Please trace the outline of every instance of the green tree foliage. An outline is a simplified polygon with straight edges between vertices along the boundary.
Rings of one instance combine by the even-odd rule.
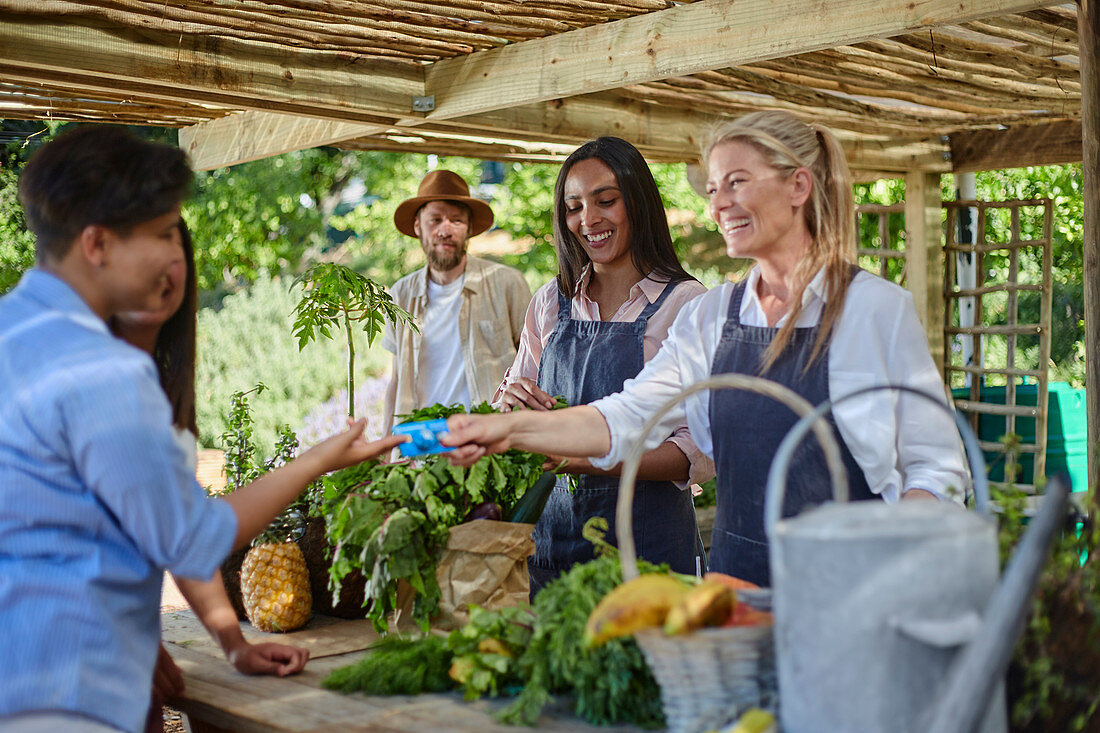
[[[992,200],[1053,198],[1053,325],[1050,378],[1080,387],[1084,385],[1083,252],[1083,208],[1081,166],[1074,164],[978,172],[975,178],[978,200]],[[882,180],[869,184],[856,185],[856,204],[891,204],[904,202],[905,184],[903,180]],[[1009,224],[1007,211],[990,213],[985,223],[987,238],[991,241],[1006,241]],[[1020,318],[1029,322],[1039,322],[1039,299],[1037,293],[1020,293]],[[1036,209],[1025,209],[1021,217],[1021,235],[1026,238],[1042,236]],[[878,246],[877,219],[865,217],[861,220],[860,241]],[[896,242],[904,239],[904,215],[893,213],[890,217],[890,241]],[[1006,257],[987,256],[983,265],[988,269],[997,271],[997,278],[1004,278],[1008,267]],[[1020,260],[1024,278],[1037,279],[1041,263],[1025,254]],[[1004,345],[992,340],[985,351],[990,360],[1004,362]],[[942,179],[943,200],[953,200],[955,196],[955,176],[945,175]],[[1038,363],[1038,345],[1021,343],[1025,358]],[[986,316],[996,318],[995,308]],[[986,299],[996,306],[995,299]]]
[[[328,148],[315,148],[197,174],[195,196],[184,204],[184,215],[189,224],[196,247],[198,286],[203,291],[223,292],[256,281],[262,272],[296,272],[302,261],[316,258],[330,246],[326,231],[348,183],[361,169],[360,154]]]
[[[17,200],[17,171],[12,168],[0,168],[0,293],[10,290],[18,281],[22,274],[33,265],[35,253],[33,236],[27,231],[22,209]]]
[[[300,425],[309,410],[329,399],[345,386],[347,376],[345,347],[338,341],[323,339],[301,353],[291,331],[293,309],[301,294],[299,288],[290,289],[291,279],[261,275],[250,289],[226,296],[219,309],[203,308],[198,315],[198,356],[196,386],[197,417],[201,443],[205,447],[218,447],[218,437],[230,428],[226,415],[233,393],[263,382],[267,387],[263,400],[254,402],[255,442],[262,452],[277,443],[279,424]],[[356,347],[362,358],[357,360],[356,375],[362,379],[380,373],[389,362],[390,355],[379,347],[367,348],[365,335],[356,333]]]

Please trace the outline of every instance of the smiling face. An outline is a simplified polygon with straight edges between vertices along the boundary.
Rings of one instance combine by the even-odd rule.
[[[597,158],[590,158],[576,162],[568,172],[564,187],[565,222],[568,229],[582,245],[595,267],[615,264],[630,256],[632,234],[627,210],[618,180],[609,166]]]
[[[765,258],[794,246],[801,246],[806,230],[802,207],[808,198],[812,182],[808,171],[801,167],[788,176],[770,165],[756,148],[742,141],[732,140],[718,144],[709,154],[707,189],[712,217],[718,225],[730,257]]]
[[[431,270],[439,272],[449,272],[464,262],[469,227],[470,213],[467,208],[445,201],[430,201],[418,211],[412,227],[420,240]]]
[[[161,312],[174,303],[177,309],[181,300],[186,267],[179,226],[180,214],[178,206],[166,214],[136,225],[125,235],[108,229],[104,234],[101,269],[109,284],[111,314],[127,311]]]
[[[182,256],[179,261],[173,262],[168,269],[162,288],[158,296],[158,305],[154,309],[137,311],[124,311],[116,314],[115,321],[119,329],[139,329],[143,328],[158,329],[179,310],[184,300],[187,275],[187,264]]]

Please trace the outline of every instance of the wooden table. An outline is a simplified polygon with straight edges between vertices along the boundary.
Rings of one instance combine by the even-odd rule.
[[[309,648],[312,656],[303,673],[287,678],[241,675],[227,661],[190,610],[166,613],[162,617],[163,634],[167,649],[183,671],[187,694],[169,703],[189,717],[194,733],[225,731],[268,733],[274,731],[329,733],[360,731],[443,731],[523,733],[527,728],[501,725],[490,714],[504,706],[508,701],[479,701],[467,704],[458,693],[411,696],[371,697],[359,694],[347,695],[322,689],[319,683],[331,670],[354,662],[367,653],[363,649],[379,637],[366,619],[351,621],[315,616],[304,630],[287,634],[265,634],[243,623],[245,638],[274,640]],[[630,727],[599,728],[587,725],[560,707],[545,713],[537,726],[544,730],[637,731]]]

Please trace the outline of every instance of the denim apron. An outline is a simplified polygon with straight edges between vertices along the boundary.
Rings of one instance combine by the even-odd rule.
[[[677,285],[669,282],[657,300],[649,304],[634,322],[616,322],[573,320],[570,300],[559,293],[557,324],[542,353],[537,380],[540,387],[551,395],[563,395],[570,405],[584,405],[621,390],[625,381],[638,375],[644,364],[643,340],[648,320]],[[585,523],[592,516],[605,517],[609,524],[608,541],[615,545],[615,521],[619,477],[577,475],[577,489],[571,493],[566,475],[559,477],[533,533],[537,553],[529,561],[532,594],[575,564],[594,558],[594,546],[580,534]],[[677,572],[695,574],[697,554],[702,554],[691,492],[666,481],[637,481],[633,505],[633,526],[637,555],[653,563],[668,563]]]
[[[769,397],[742,390],[723,389],[710,391],[709,413],[717,475],[717,509],[708,568],[764,586],[770,586],[770,571],[763,515],[766,480],[777,447],[798,418],[793,411]],[[807,370],[820,326],[795,329],[789,344],[777,361],[760,376],[789,387],[814,406],[829,398],[828,344]],[[748,326],[741,324],[739,315],[746,284],[744,280],[733,288],[726,322],[711,367],[711,375],[729,373],[758,374],[764,353],[780,328]],[[801,443],[791,462],[783,505],[783,516],[793,516],[808,506],[832,499],[832,487],[823,453],[812,434]],[[870,489],[864,475],[836,427],[832,411],[826,416],[839,444],[850,487],[851,501],[878,498]]]

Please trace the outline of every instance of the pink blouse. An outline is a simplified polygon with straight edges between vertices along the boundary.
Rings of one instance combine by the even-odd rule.
[[[543,349],[556,327],[558,311],[557,280],[552,280],[536,292],[528,308],[515,360],[506,373],[493,401],[499,400],[502,390],[510,383],[524,377],[536,379]],[[648,361],[657,353],[681,307],[707,290],[702,284],[693,279],[677,283],[658,311],[649,318],[643,341],[643,360]],[[688,484],[698,484],[715,476],[714,462],[697,448],[685,423],[676,428],[668,440],[680,448],[690,462]],[[631,322],[637,319],[646,306],[660,296],[667,284],[646,277],[632,287],[626,300],[608,321]],[[591,268],[586,268],[571,301],[572,317],[577,320],[595,321],[601,318],[598,304],[587,296]]]

